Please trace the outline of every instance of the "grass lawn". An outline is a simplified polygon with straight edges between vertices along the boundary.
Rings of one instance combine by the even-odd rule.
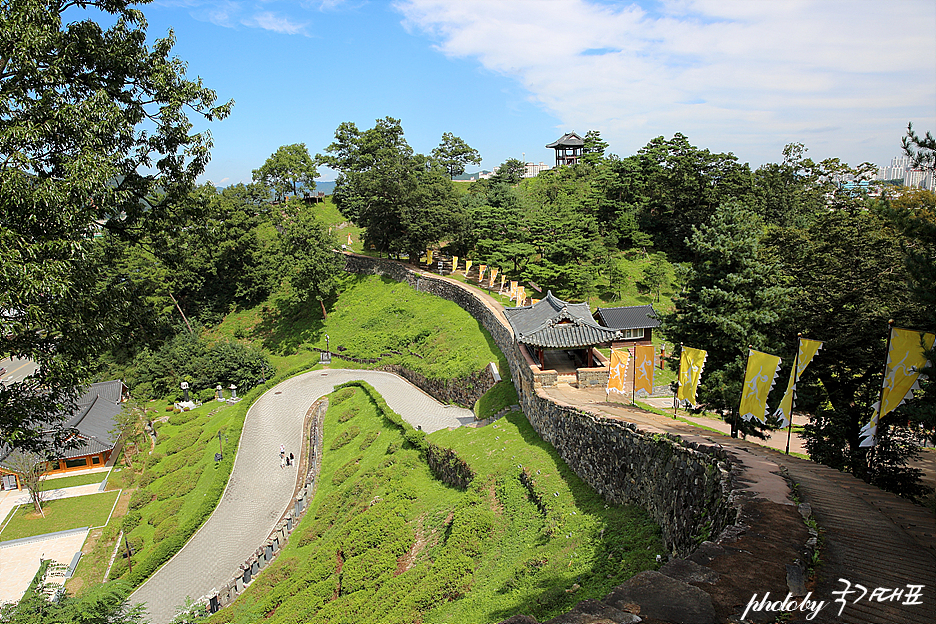
[[[83,527],[94,527],[103,526],[107,521],[119,492],[105,492],[96,494],[47,501],[43,506],[44,517],[36,513],[31,503],[22,505],[17,508],[9,522],[0,533],[0,541],[6,541]]]
[[[317,307],[294,310],[285,299],[273,299],[252,309],[232,313],[211,333],[253,342],[272,355],[271,359],[280,374],[299,365],[318,361],[319,355],[311,347],[326,349],[326,334],[331,351],[360,359],[380,359],[379,364],[398,364],[433,379],[451,379],[465,376],[482,369],[492,361],[499,362],[500,370],[506,370],[506,363],[493,340],[474,318],[454,303],[413,289],[406,284],[380,277],[349,274],[343,277],[343,293],[331,304],[327,319],[323,320]],[[334,358],[332,367],[353,368],[371,366]]]
[[[47,477],[44,482],[46,490],[50,490],[100,483],[107,477],[108,472],[101,472],[61,477]]]

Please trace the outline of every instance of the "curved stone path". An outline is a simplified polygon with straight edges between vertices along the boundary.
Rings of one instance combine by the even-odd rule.
[[[163,624],[170,621],[186,596],[197,599],[228,581],[242,564],[267,538],[289,505],[299,477],[296,467],[280,468],[279,445],[284,445],[287,452],[300,453],[303,438],[302,425],[308,408],[320,397],[330,393],[336,385],[352,380],[364,380],[379,392],[390,407],[412,425],[427,432],[464,425],[474,421],[473,413],[469,410],[442,404],[396,375],[374,371],[347,369],[327,369],[309,372],[284,381],[262,395],[248,410],[231,476],[217,508],[206,522],[177,554],[130,596],[131,603],[146,603],[151,624]]]

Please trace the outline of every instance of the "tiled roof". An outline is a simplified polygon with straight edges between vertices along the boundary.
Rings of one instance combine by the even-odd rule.
[[[126,389],[126,385],[120,380],[111,380],[113,381],[98,382],[91,385],[79,398],[76,403],[80,406],[93,402],[95,398],[99,396],[113,403],[122,403]]]
[[[580,147],[584,146],[584,139],[574,132],[565,134],[553,143],[546,145],[547,148],[568,147]]]
[[[550,291],[545,298],[533,305],[513,308],[506,308],[504,312],[514,331],[518,342],[538,347],[552,349],[587,347],[621,338],[621,332],[601,326],[593,320],[588,303],[571,304],[557,298]]]
[[[607,327],[615,329],[642,329],[659,327],[660,321],[652,305],[639,306],[598,308],[595,313],[599,323]]]

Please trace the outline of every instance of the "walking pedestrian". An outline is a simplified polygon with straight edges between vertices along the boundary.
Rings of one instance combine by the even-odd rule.
[[[281,469],[285,467],[286,465],[286,458],[285,454],[281,454]]]

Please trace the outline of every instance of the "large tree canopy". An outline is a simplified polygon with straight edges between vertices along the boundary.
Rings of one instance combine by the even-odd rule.
[[[453,186],[444,169],[433,159],[415,153],[405,140],[399,120],[388,117],[377,121],[374,127],[362,132],[351,121],[340,124],[335,134],[335,141],[326,148],[327,155],[316,155],[319,161],[339,171],[334,194],[335,201],[342,213],[366,229],[363,240],[380,252],[409,254],[417,257],[427,246],[452,232],[457,218],[458,203]]]
[[[93,236],[95,228],[132,241],[151,231],[173,229],[183,220],[184,197],[209,160],[210,134],[194,132],[188,113],[210,120],[227,116],[232,103],[217,105],[215,93],[185,76],[185,63],[171,55],[173,33],[147,47],[144,15],[128,0],[104,0],[85,2],[23,0],[0,3],[0,250],[0,355],[33,358],[39,370],[22,382],[0,386],[0,442],[21,448],[37,448],[43,443],[39,433],[56,425],[87,378],[91,362],[115,333],[114,325],[127,301],[126,285],[109,278]],[[68,7],[68,16],[80,17],[80,9],[94,9],[112,15],[116,23],[105,29],[90,17],[63,25],[63,11]],[[162,200],[152,200],[158,190]]]
[[[444,132],[440,145],[432,150],[432,155],[446,170],[451,178],[463,174],[467,164],[480,165],[481,161],[480,153],[476,149],[472,148],[462,139],[448,132]]]
[[[315,189],[315,178],[319,176],[314,163],[304,143],[280,146],[275,153],[271,155],[261,167],[252,172],[253,180],[272,190],[277,199],[283,199],[290,194],[298,195],[300,189],[309,192]]]

